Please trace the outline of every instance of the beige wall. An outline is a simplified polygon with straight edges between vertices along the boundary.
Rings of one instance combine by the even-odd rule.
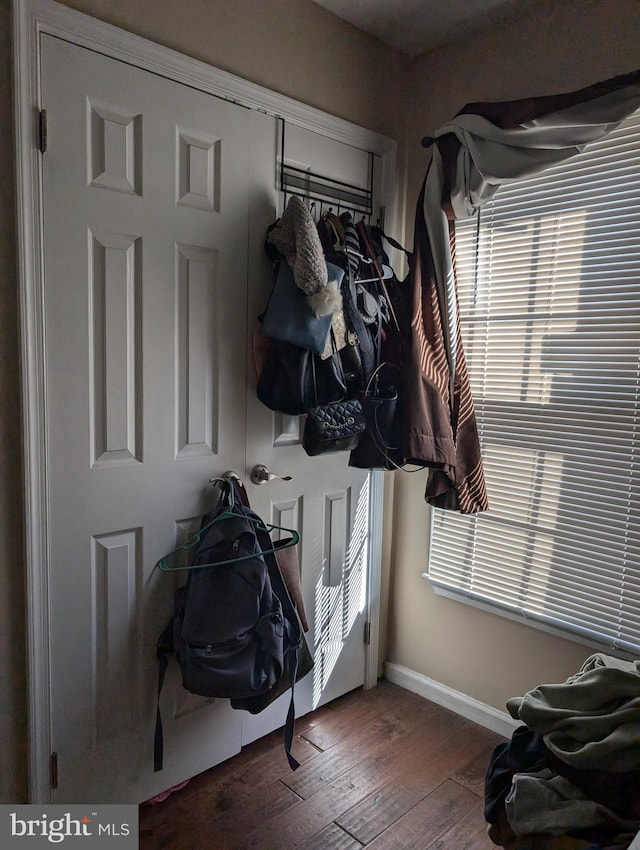
[[[394,49],[385,49],[377,42],[309,0],[140,0],[61,0],[64,4],[293,98],[379,132],[390,134],[395,122],[394,80],[410,65],[408,58]]]
[[[387,135],[393,135],[402,99],[393,95],[395,84],[411,65],[407,57],[380,44],[308,0],[127,0],[65,0],[65,4],[288,96]],[[20,396],[17,366],[19,359],[12,151],[10,7],[8,0],[0,0],[0,147],[0,409],[0,680],[0,739],[3,753],[0,762],[0,802],[17,802],[26,798],[26,722],[23,569],[21,531]]]
[[[506,100],[570,90],[640,67],[640,2],[630,0],[546,0],[533,10],[522,23],[505,25],[442,48],[418,60],[413,71],[415,116],[409,188],[417,193],[422,161],[417,144],[468,102],[484,100]],[[423,501],[424,475],[396,473],[393,556],[395,569],[390,613],[388,659],[503,710],[507,699],[543,682],[561,681],[574,672],[593,650],[435,595],[421,575],[426,565],[428,510]]]

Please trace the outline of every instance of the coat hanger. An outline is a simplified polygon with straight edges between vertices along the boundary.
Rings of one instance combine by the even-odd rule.
[[[345,250],[347,254],[357,257],[362,263],[371,266],[376,262],[370,258],[366,257],[360,252],[352,248],[347,246]],[[394,273],[390,266],[381,264],[381,267],[383,271],[382,275],[383,279],[388,279],[392,277]],[[360,282],[370,282],[379,280],[379,277],[365,280],[360,280]]]
[[[252,558],[260,554],[268,554],[297,545],[300,539],[298,531],[266,522],[256,516],[249,516],[237,507],[233,487],[229,478],[222,477],[210,479],[210,483],[221,482],[227,489],[226,497],[229,503],[221,513],[216,515],[212,521],[201,527],[192,539],[180,545],[155,563],[155,567],[162,571],[177,571],[201,569],[207,567],[225,565],[238,562]],[[169,561],[181,552],[189,550],[200,541],[204,533],[215,524],[231,517],[239,517],[247,520],[260,529],[269,533],[275,530],[282,531],[290,535],[290,539],[279,542],[277,546],[229,559],[203,564],[180,566],[170,566]]]
[[[347,246],[345,249],[346,253],[355,256],[362,262],[369,265],[373,265],[373,260],[364,256],[361,252]]]
[[[381,266],[382,270],[382,274],[381,276],[383,280],[391,279],[394,275],[392,268],[384,264]],[[364,284],[369,283],[375,283],[379,282],[380,278],[376,276],[375,278],[368,278],[364,279],[358,278],[355,279],[355,283],[360,283]],[[372,263],[372,261],[370,260],[367,262]]]

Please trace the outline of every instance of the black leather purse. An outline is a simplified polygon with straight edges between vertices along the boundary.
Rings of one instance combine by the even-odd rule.
[[[365,431],[366,426],[364,414],[360,401],[356,398],[344,398],[340,401],[318,404],[308,410],[303,431],[302,447],[309,456],[345,451],[351,451],[356,448],[361,434]],[[313,370],[314,386],[317,392],[315,369]],[[339,355],[335,354],[336,360],[342,366]],[[344,384],[346,388],[346,380],[343,373]]]
[[[349,458],[349,465],[353,467],[384,470],[401,468],[403,462],[400,414],[400,399],[396,384],[391,380],[393,369],[389,369],[389,364],[383,363],[374,372],[365,390],[357,395],[361,403],[366,424],[366,431]]]
[[[312,407],[321,402],[331,402],[344,398],[346,391],[345,377],[338,352],[323,360],[309,351],[279,340],[273,340],[270,346],[257,382],[257,395],[260,401],[272,410],[294,416],[304,414]]]
[[[358,399],[349,399],[317,406],[310,409],[307,414],[303,431],[302,445],[307,454],[311,456],[344,451],[350,451],[356,448],[361,434],[365,431],[365,419],[361,404]]]

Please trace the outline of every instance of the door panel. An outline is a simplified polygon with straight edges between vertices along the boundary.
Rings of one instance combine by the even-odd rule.
[[[241,720],[226,701],[203,700],[184,693],[173,664],[163,691],[165,771],[152,775],[156,641],[170,614],[173,589],[185,580],[185,573],[157,573],[152,566],[194,529],[211,496],[208,480],[230,468],[243,468],[245,453],[245,359],[243,347],[228,341],[245,339],[246,315],[249,111],[49,36],[42,37],[43,102],[48,106],[49,136],[44,168],[46,285],[45,293],[47,425],[50,468],[52,738],[58,757],[58,801],[141,800],[239,751]]]

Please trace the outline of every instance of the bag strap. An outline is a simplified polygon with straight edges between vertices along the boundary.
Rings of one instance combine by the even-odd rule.
[[[235,501],[240,503],[245,507],[250,508],[250,505],[247,493],[243,483],[239,478],[231,477],[227,480],[229,480],[232,491],[233,490]]]
[[[235,477],[228,479],[236,500],[241,503],[248,516],[260,520],[255,525],[256,541],[267,566],[272,587],[282,606],[286,616],[287,628],[289,632],[288,663],[290,678],[291,697],[284,728],[284,736],[283,740],[286,757],[292,770],[296,770],[300,765],[291,752],[294,732],[295,714],[294,691],[298,665],[298,653],[303,637],[302,626],[283,577],[275,553],[275,547],[265,524],[251,509],[245,487],[241,481]]]
[[[384,458],[390,463],[399,468],[394,462],[385,452],[397,450],[400,446],[394,446],[386,443],[378,425],[378,409],[377,405],[371,404],[373,422],[367,423],[370,435],[373,442]],[[385,366],[390,366],[390,364],[384,362],[379,364],[372,374],[363,393],[364,396],[371,402],[376,400],[379,383],[380,373]]]
[[[290,647],[289,653],[290,686],[291,692],[291,696],[283,733],[283,742],[286,756],[290,767],[293,772],[300,767],[300,764],[291,752],[293,741],[295,722],[295,713],[294,692],[298,666],[298,647]]]
[[[169,657],[173,649],[173,618],[172,618],[158,640],[157,647],[157,656],[159,664],[158,678],[156,723],[154,737],[154,773],[163,769],[163,732],[160,707],[160,696],[169,662]]]
[[[391,246],[404,253],[409,261],[411,261],[413,257],[412,253],[403,246],[396,240],[385,233],[383,229],[376,225],[371,225],[371,231],[376,233],[380,236],[384,238]]]
[[[347,385],[347,380],[346,375],[340,354],[337,348],[333,328],[330,328],[330,335],[332,346],[332,352],[331,356],[334,362],[338,364],[339,376],[345,389],[345,397],[343,400],[348,400]],[[315,402],[315,406],[319,406],[316,378],[316,355],[311,354],[311,368],[313,385]]]
[[[263,556],[267,565],[272,586],[283,607],[288,625],[290,643],[288,649],[288,662],[291,696],[283,733],[283,742],[286,756],[291,769],[295,771],[300,765],[291,752],[293,740],[295,721],[295,705],[294,698],[298,664],[298,653],[303,637],[302,627],[279,567],[270,535],[264,526],[257,526],[256,531],[259,547],[263,552]]]

